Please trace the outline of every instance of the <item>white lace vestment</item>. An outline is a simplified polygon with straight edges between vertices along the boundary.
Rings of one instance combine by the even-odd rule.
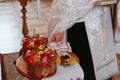
[[[110,10],[109,8],[105,6],[101,6],[93,7],[93,2],[98,0],[53,0],[52,8],[51,15],[52,13],[50,20],[48,30],[49,28],[49,38],[55,33],[64,31],[69,28],[73,25],[78,22],[83,22],[84,20],[85,24],[87,33],[90,46],[92,56],[93,60],[94,68],[95,72],[96,80],[104,80],[108,78],[113,75],[118,73],[118,69],[117,65],[114,41],[113,37],[113,33],[110,14]],[[59,19],[58,23],[54,26],[52,26],[52,22],[53,23]]]
[[[119,55],[120,51],[120,1],[117,5],[117,10],[115,23],[116,25],[114,26],[115,30],[114,28],[115,39],[116,49],[116,53],[118,53]]]

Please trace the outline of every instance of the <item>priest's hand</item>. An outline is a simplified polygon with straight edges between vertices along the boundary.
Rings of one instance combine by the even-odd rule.
[[[63,32],[59,32],[54,34],[53,35],[51,38],[50,42],[57,42],[62,41],[64,37],[64,33]]]

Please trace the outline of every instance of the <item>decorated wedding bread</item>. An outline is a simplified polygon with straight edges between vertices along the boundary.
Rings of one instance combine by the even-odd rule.
[[[40,79],[41,78],[48,77],[54,74],[55,74],[57,68],[56,65],[56,61],[57,55],[55,51],[49,47],[47,46],[48,42],[47,38],[43,35],[35,34],[31,37],[32,36],[27,36],[23,38],[22,43],[22,50],[23,58],[26,62],[28,67],[27,66],[28,73],[31,77],[32,75],[32,78]]]

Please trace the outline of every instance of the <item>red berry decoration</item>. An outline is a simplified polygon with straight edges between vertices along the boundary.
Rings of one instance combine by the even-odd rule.
[[[56,57],[57,59],[56,55],[57,56],[56,52],[49,47],[48,47],[47,43],[48,45],[48,40],[45,36],[41,35],[39,37],[39,34],[35,34],[31,37],[32,36],[25,36],[23,40],[22,41],[23,52],[25,61],[26,61],[28,67],[27,69],[31,77],[35,80],[40,80],[42,78],[48,77],[54,75],[56,71]]]

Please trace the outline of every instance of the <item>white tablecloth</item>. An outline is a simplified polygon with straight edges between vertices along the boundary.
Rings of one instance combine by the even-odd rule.
[[[83,80],[84,79],[84,75],[83,71],[81,67],[78,63],[75,64],[71,66],[67,67],[66,67],[59,65],[57,65],[57,70],[56,74],[48,78],[44,78],[41,80]]]

